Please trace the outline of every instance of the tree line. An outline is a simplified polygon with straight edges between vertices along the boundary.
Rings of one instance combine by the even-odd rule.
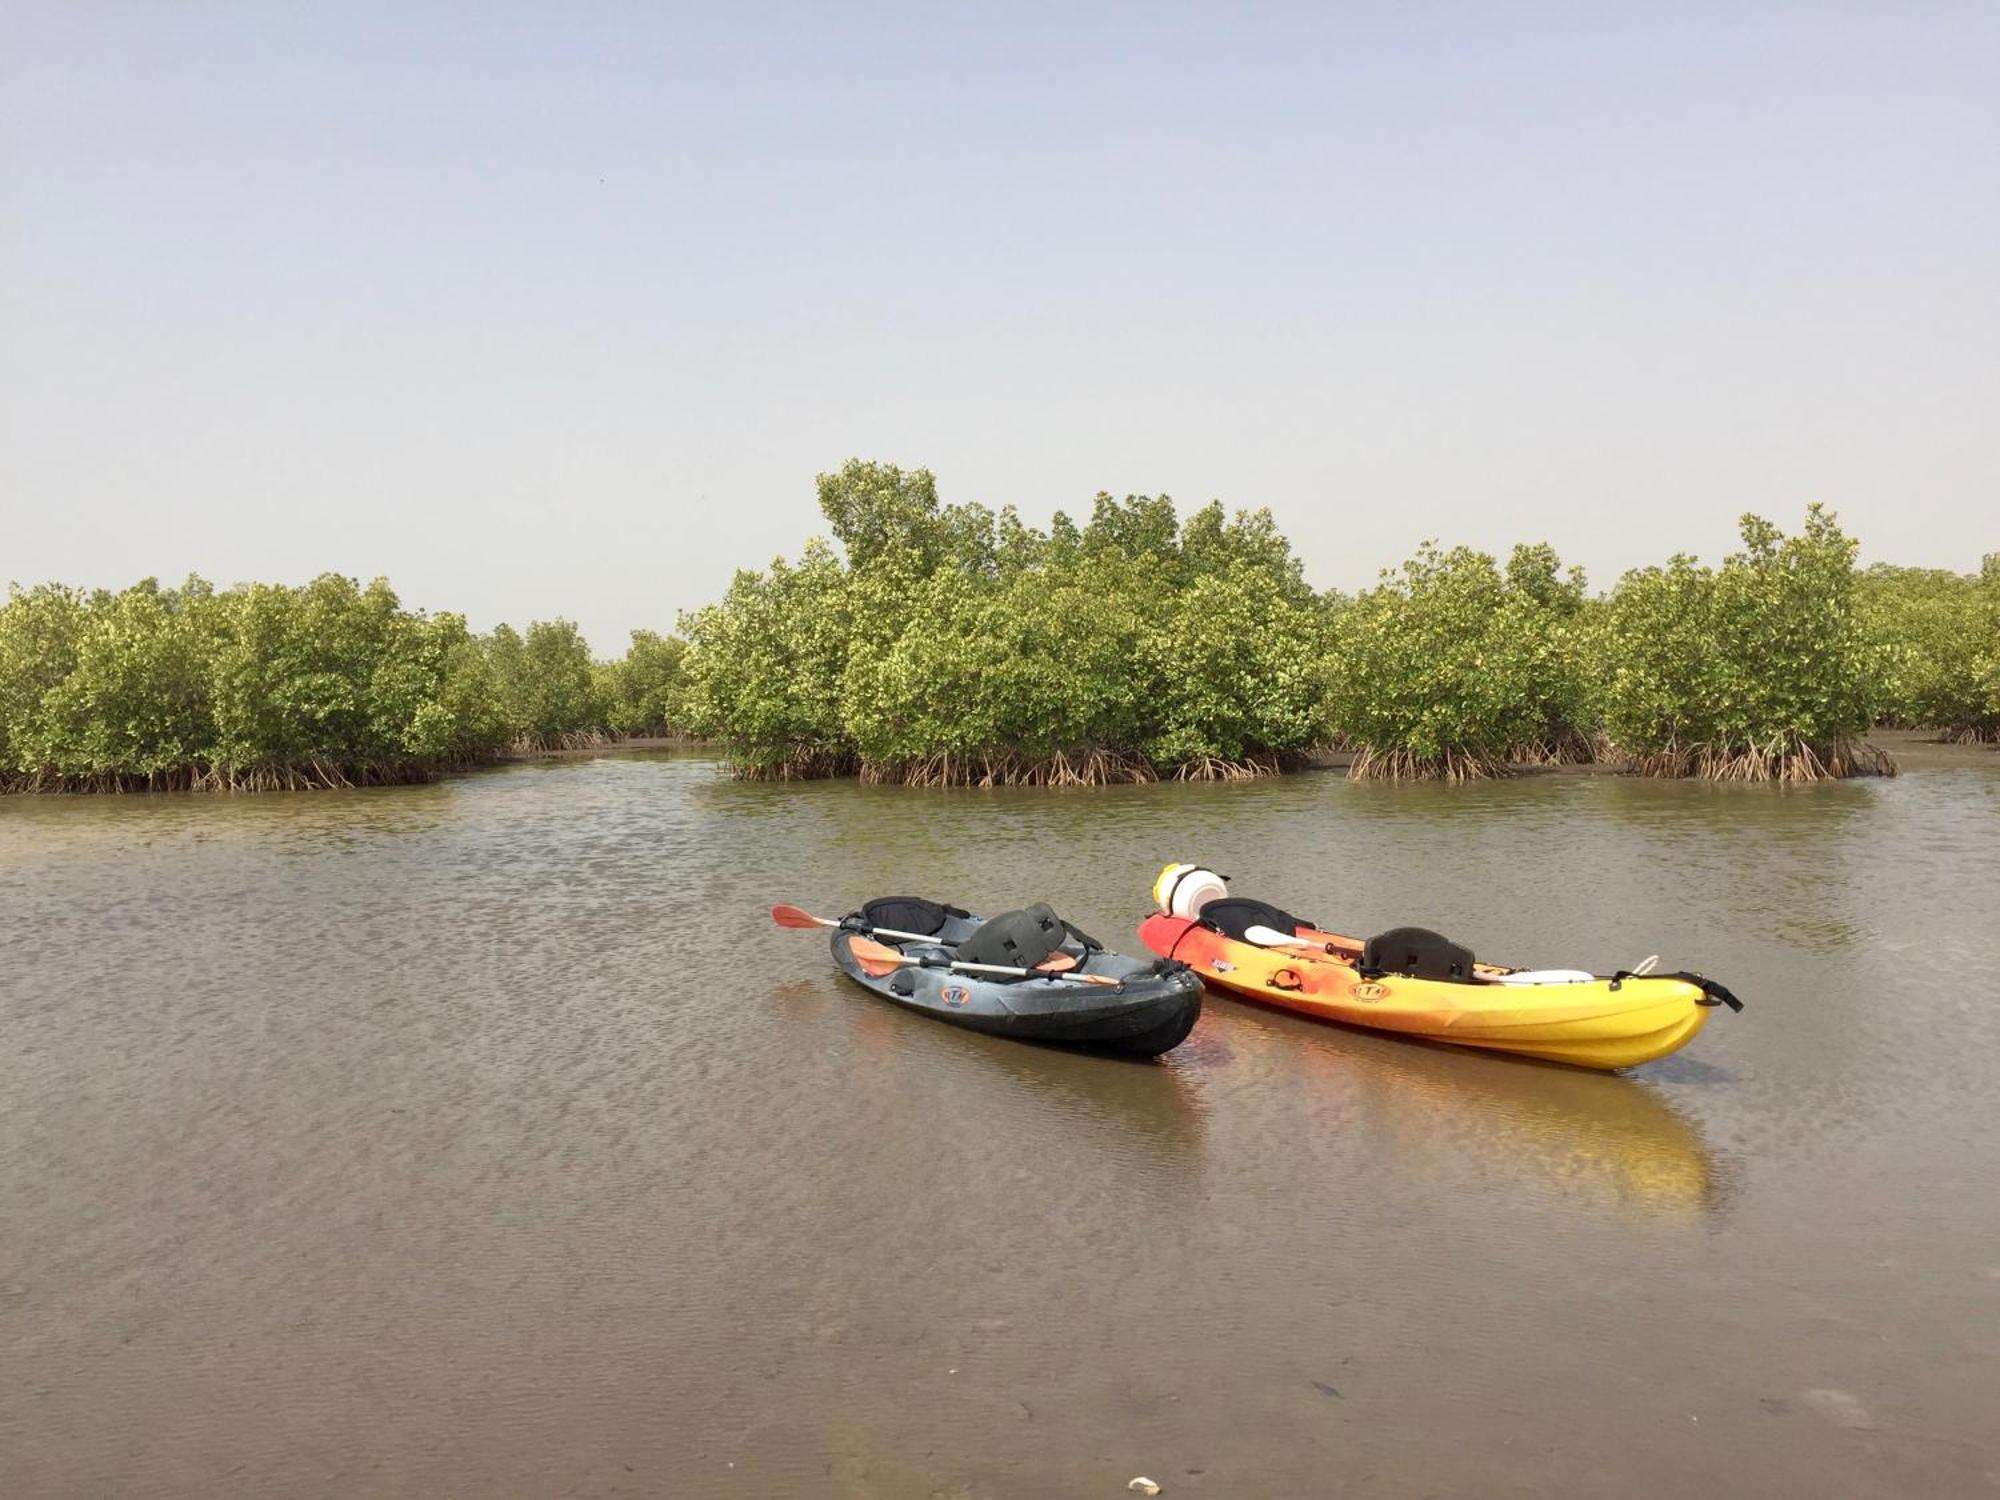
[[[868,780],[939,784],[1072,784],[1182,776],[1241,776],[1296,763],[1323,735],[1320,708],[1328,615],[1267,511],[1228,517],[1214,503],[1180,521],[1168,498],[1099,499],[1084,525],[1059,512],[1046,531],[1027,526],[1012,509],[939,504],[932,475],[857,461],[819,481],[821,507],[844,556],[816,538],[795,562],[739,573],[721,601],[682,617],[689,726],[722,744],[746,775],[784,778],[857,772]]]
[[[1098,497],[1084,523],[1060,513],[1041,531],[1009,509],[940,504],[931,472],[856,461],[820,478],[820,504],[833,540],[813,540],[796,561],[740,573],[722,600],[682,618],[687,724],[723,745],[745,776],[829,776],[950,784],[1214,778],[1281,770],[1326,747],[1351,750],[1353,776],[1472,778],[1553,762],[1617,762],[1647,775],[1797,781],[1895,770],[1865,736],[1878,721],[1941,730],[1953,738],[2000,738],[2000,557],[1975,574],[1854,565],[1856,542],[1818,505],[1790,537],[1756,515],[1740,521],[1740,549],[1712,567],[1684,554],[1629,573],[1600,595],[1546,543],[1517,545],[1504,563],[1483,551],[1429,545],[1357,594],[1312,591],[1268,509],[1227,515],[1214,503],[1180,521],[1165,496]]]
[[[1956,738],[2000,738],[2000,558],[1975,575],[1855,565],[1856,544],[1819,505],[1794,535],[1746,514],[1737,551],[1712,568],[1685,554],[1626,574],[1603,594],[1545,544],[1517,545],[1505,563],[1473,548],[1429,545],[1360,593],[1314,592],[1268,510],[1227,514],[1213,503],[1180,520],[1167,497],[1099,495],[1083,523],[1059,512],[1045,531],[1026,525],[1014,510],[940,503],[931,473],[855,461],[818,482],[832,541],[812,540],[795,561],[739,573],[721,601],[682,617],[687,722],[725,748],[742,775],[779,778],[841,774],[927,784],[1055,783],[1247,776],[1288,767],[1327,747],[1352,751],[1352,776],[1479,778],[1525,765],[1609,760],[1649,775],[1792,781],[1894,771],[1893,762],[1864,738],[1875,722],[1934,728]]]
[[[680,616],[676,634],[636,631],[624,658],[595,662],[575,626],[562,619],[475,635],[458,614],[406,611],[389,586],[328,575],[301,586],[140,583],[120,592],[15,587],[0,610],[0,787],[17,790],[298,787],[415,780],[513,752],[664,732],[710,738],[745,777],[845,776],[928,785],[1064,784],[1247,777],[1292,768],[1329,747],[1349,750],[1355,777],[1485,777],[1524,765],[1610,760],[1651,775],[1798,781],[1893,770],[1864,737],[1876,722],[2000,740],[2000,555],[1973,573],[1855,565],[1856,543],[1817,505],[1794,534],[1745,515],[1738,550],[1712,568],[1685,554],[1628,573],[1602,594],[1544,543],[1515,546],[1508,558],[1431,544],[1357,594],[1314,590],[1270,512],[1203,507],[1182,519],[1166,496],[1097,496],[1087,517],[1029,526],[1013,508],[941,503],[931,473],[856,460],[818,481],[830,537],[736,577],[721,600]]]
[[[594,662],[576,626],[563,619],[474,636],[460,615],[406,611],[389,585],[326,575],[297,588],[259,583],[220,591],[198,577],[169,588],[150,578],[122,591],[87,591],[54,584],[11,591],[0,611],[0,789],[33,791],[248,790],[407,782],[519,752],[669,730],[684,641],[637,631],[623,660]]]

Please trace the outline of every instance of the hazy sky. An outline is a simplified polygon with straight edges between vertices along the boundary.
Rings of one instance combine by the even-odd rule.
[[[2000,4],[1085,6],[111,4],[0,2],[0,578],[116,584],[196,570],[220,582],[387,573],[411,605],[464,610],[476,624],[568,614],[607,652],[818,529],[812,476],[853,454],[935,469],[946,499],[1083,511],[1097,489],[1273,507],[1318,584],[1361,585],[1427,535],[1494,548],[1546,538],[1600,582],[1680,548],[1720,557],[1746,507],[1793,526],[1809,499],[1830,501],[1872,558],[1972,568],[2000,534]]]

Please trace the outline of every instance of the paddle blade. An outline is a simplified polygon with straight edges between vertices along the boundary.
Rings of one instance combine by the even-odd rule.
[[[831,920],[815,918],[798,907],[779,903],[771,908],[772,918],[779,926],[794,929],[809,929],[819,927],[831,927],[839,925]]]
[[[1287,935],[1266,926],[1252,925],[1245,929],[1245,937],[1253,944],[1266,947],[1283,946],[1314,947],[1319,945],[1295,936]]]
[[[1080,961],[1075,955],[1058,952],[1036,966],[1031,972],[1035,975],[1072,981],[1100,987],[1116,988],[1120,981],[1112,977],[1075,972]]]
[[[849,943],[849,951],[863,971],[873,977],[882,977],[911,961],[893,948],[859,937],[851,937]]]

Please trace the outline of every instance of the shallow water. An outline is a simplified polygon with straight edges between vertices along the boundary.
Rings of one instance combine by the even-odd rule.
[[[1057,794],[733,784],[704,759],[630,758],[512,769],[415,789],[229,798],[7,799],[0,814],[0,1470],[6,1495],[1117,1495],[1142,1472],[1176,1495],[1968,1495],[2000,1491],[2000,754],[1994,762],[1795,792],[1558,775],[1459,788],[1350,785],[1335,777]],[[1721,977],[1748,1001],[1678,1056],[1619,1078],[1394,1041],[1212,998],[1191,1041],[1158,1064],[1117,1062],[978,1037],[893,1009],[838,981],[819,939],[769,924],[774,899],[836,915],[869,895],[921,891],[989,910],[1038,896],[1128,949],[1154,872],[1181,857],[1226,870],[1238,888],[1352,932],[1420,921],[1504,962],[1613,968],[1650,954]]]

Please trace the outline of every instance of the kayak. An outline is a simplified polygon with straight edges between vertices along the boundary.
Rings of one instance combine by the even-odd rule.
[[[1141,925],[1138,936],[1154,953],[1189,964],[1208,984],[1237,996],[1324,1020],[1433,1041],[1605,1070],[1631,1067],[1667,1056],[1692,1041],[1717,1006],[1742,1007],[1725,987],[1698,974],[1622,972],[1605,977],[1578,970],[1531,971],[1477,962],[1469,951],[1425,929],[1404,928],[1364,941],[1334,933],[1260,901],[1228,896],[1222,878],[1193,866],[1175,865],[1164,871],[1154,893],[1161,908]]]
[[[1169,958],[1143,960],[1111,952],[1042,905],[987,920],[955,906],[922,898],[894,897],[872,901],[840,921],[830,939],[834,961],[851,980],[886,1000],[957,1026],[998,1036],[1140,1056],[1164,1054],[1187,1037],[1200,1014],[1204,985],[1186,964]]]

